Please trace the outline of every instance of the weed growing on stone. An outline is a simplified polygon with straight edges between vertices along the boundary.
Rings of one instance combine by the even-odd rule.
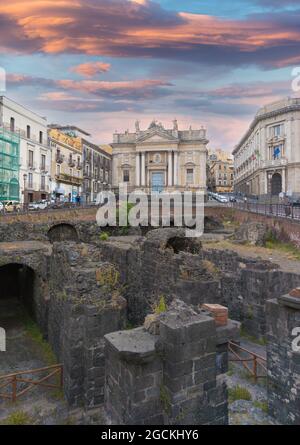
[[[265,400],[261,401],[254,401],[253,403],[254,407],[261,409],[264,413],[268,413],[268,402]]]
[[[265,346],[266,344],[266,339],[265,337],[259,338],[249,335],[246,331],[244,326],[242,324],[240,332],[241,337],[248,341],[256,344],[261,346]]]
[[[214,277],[218,277],[220,273],[220,271],[213,262],[212,262],[208,260],[203,260],[202,263],[202,265],[207,272],[208,273],[212,276]]]
[[[229,362],[228,370],[227,375],[231,377],[232,376],[234,375],[234,368],[233,364]]]
[[[29,425],[33,423],[33,419],[25,412],[20,410],[12,413],[4,420],[2,422],[3,425]]]
[[[171,402],[169,394],[167,390],[164,386],[165,385],[161,385],[160,388],[160,398],[164,412],[169,415],[170,415],[171,411]]]
[[[99,237],[101,241],[107,241],[109,238],[109,234],[107,232],[103,232],[99,235],[101,236]]]
[[[159,314],[163,313],[167,311],[167,306],[165,301],[165,297],[163,296],[161,296],[159,300],[158,304],[155,305],[154,309],[154,313],[159,315]]]
[[[240,400],[244,400],[251,401],[252,399],[251,393],[250,393],[248,389],[238,385],[232,388],[229,388],[228,393],[229,403],[233,403],[235,401]]]

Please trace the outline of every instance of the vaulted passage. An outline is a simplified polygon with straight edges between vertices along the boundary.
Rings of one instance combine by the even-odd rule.
[[[16,372],[42,368],[47,365],[44,354],[43,347],[40,342],[40,334],[38,322],[38,307],[41,288],[40,276],[31,268],[21,264],[12,263],[7,265],[0,267],[0,327],[4,329],[6,337],[5,345],[6,349],[6,353],[1,353],[0,366],[0,376],[6,375]],[[45,388],[34,387],[19,400],[38,398],[40,393]],[[0,392],[10,398],[13,391],[11,385],[7,385]],[[24,389],[26,385],[19,382],[17,385],[17,392],[20,393]],[[6,398],[0,397],[0,411],[2,405],[6,402]],[[31,378],[29,373],[25,378]]]
[[[71,241],[78,242],[79,240],[76,228],[70,224],[66,224],[65,223],[61,224],[58,224],[54,226],[50,229],[48,233],[48,237],[51,243],[52,242]]]
[[[16,300],[23,305],[26,310],[31,317],[35,319],[34,300],[35,278],[35,272],[29,267],[19,264],[10,264],[0,267],[0,281],[1,285],[0,298],[1,307],[4,303],[4,301]]]

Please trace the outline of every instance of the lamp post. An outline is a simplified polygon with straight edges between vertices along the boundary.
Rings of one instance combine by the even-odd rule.
[[[268,193],[270,196],[270,212],[272,215],[273,210],[272,201],[272,180],[273,172],[268,172]]]
[[[26,182],[27,180],[27,176],[26,172],[23,176],[24,184],[24,188],[23,192],[24,198],[24,207],[25,205],[25,196]]]

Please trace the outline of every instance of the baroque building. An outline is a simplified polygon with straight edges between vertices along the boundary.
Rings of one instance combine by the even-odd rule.
[[[206,191],[206,176],[207,144],[206,131],[203,127],[196,130],[191,129],[179,131],[177,120],[173,120],[173,129],[165,129],[163,125],[155,121],[151,123],[147,130],[141,130],[139,122],[135,123],[135,132],[114,133],[112,148],[113,168],[113,188],[126,183],[129,190],[142,189],[148,193],[152,191],[161,192],[161,191],[188,190],[196,191],[201,190]]]
[[[233,158],[231,154],[227,152],[219,149],[212,151],[210,150],[208,154],[208,167],[207,184],[208,190],[218,193],[233,193],[234,169]]]
[[[288,98],[265,106],[259,110],[245,135],[233,151],[235,170],[234,186],[236,191],[249,195],[267,195],[277,196],[282,192],[290,196],[300,197],[300,98]]]

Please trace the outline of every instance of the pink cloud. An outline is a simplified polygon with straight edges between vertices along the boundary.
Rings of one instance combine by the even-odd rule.
[[[63,0],[12,0],[1,6],[0,16],[7,26],[0,27],[0,44],[3,49],[23,52],[40,51],[53,54],[66,52],[119,57],[128,57],[137,56],[197,60],[213,64],[234,64],[239,65],[253,63],[269,66],[281,66],[299,60],[300,29],[296,19],[297,11],[283,17],[279,14],[271,14],[267,17],[257,16],[242,20],[228,20],[200,14],[183,12],[179,13],[163,9],[158,3],[146,0],[84,0],[69,1]],[[87,76],[93,73],[87,67]]]
[[[47,94],[49,98],[59,98],[59,95],[67,94],[56,91],[60,90],[74,95],[75,92],[82,93],[86,95],[96,96],[98,98],[107,97],[119,100],[124,99],[135,100],[159,97],[168,94],[166,87],[174,86],[169,82],[157,79],[142,79],[123,81],[110,81],[88,80],[82,80],[78,81],[69,79],[56,80],[16,74],[9,74],[7,77],[8,84],[15,87],[26,86],[42,87],[56,90],[52,92],[45,92],[42,94]]]
[[[105,73],[109,71],[111,67],[111,64],[107,63],[99,62],[89,62],[78,65],[72,68],[72,71],[85,77],[93,77],[98,74]]]

